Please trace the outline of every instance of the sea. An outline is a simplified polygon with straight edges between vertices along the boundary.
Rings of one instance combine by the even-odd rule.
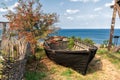
[[[59,30],[55,33],[51,35],[61,36],[72,37],[72,36],[77,37],[79,37],[83,39],[86,38],[88,38],[92,40],[97,44],[101,44],[104,42],[102,41],[109,40],[110,30],[111,29],[61,29]],[[120,29],[115,29],[114,32],[114,36],[120,36]],[[0,37],[1,39],[2,30],[0,30]],[[118,40],[118,44],[120,44],[120,37]],[[113,42],[114,44],[114,40],[113,38]]]
[[[85,38],[89,38],[95,42],[97,44],[101,44],[104,42],[102,41],[109,40],[110,30],[111,29],[61,29],[57,31],[54,35],[60,36],[73,37],[71,36],[79,37],[83,39]],[[115,29],[114,32],[114,36],[120,36],[120,29]],[[120,41],[118,38],[118,43],[120,43]],[[114,42],[114,39],[113,40]]]

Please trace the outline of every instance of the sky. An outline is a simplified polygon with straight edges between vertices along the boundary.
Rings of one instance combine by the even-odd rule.
[[[65,29],[110,29],[111,25],[111,20],[113,11],[110,7],[110,5],[114,4],[114,1],[112,0],[40,0],[40,1],[42,5],[42,9],[44,13],[56,13],[58,16],[58,21],[55,25],[55,26]],[[0,6],[0,21],[6,21],[8,20],[4,17],[2,16],[5,15],[7,13],[6,10],[3,9],[4,6],[3,3],[7,5],[9,9],[14,10],[14,7],[18,5],[17,0],[0,0],[1,5]],[[120,20],[118,16],[118,14],[116,20],[115,28],[120,28]]]

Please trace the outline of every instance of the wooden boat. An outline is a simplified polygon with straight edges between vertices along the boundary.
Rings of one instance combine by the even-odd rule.
[[[85,43],[81,42],[77,40],[74,40],[74,50],[72,50],[68,49],[68,40],[64,37],[62,37],[58,39],[55,40],[57,40],[56,43],[53,39],[53,37],[51,37],[44,42],[44,47],[47,57],[58,64],[68,67],[69,67],[80,72],[84,75],[85,75],[89,64],[94,57],[96,53],[97,49],[97,47],[92,45],[89,45]]]

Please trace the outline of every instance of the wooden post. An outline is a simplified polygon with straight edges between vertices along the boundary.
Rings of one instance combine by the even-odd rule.
[[[3,30],[2,34],[4,35],[6,31],[6,24],[8,23],[2,23],[3,25]]]
[[[110,36],[109,41],[108,48],[109,52],[112,45],[112,42],[114,31],[115,22],[117,9],[116,10],[116,6],[114,6],[112,19],[111,25]]]

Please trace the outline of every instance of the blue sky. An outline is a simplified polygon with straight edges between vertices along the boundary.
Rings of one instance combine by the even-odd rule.
[[[59,21],[55,25],[62,28],[67,29],[89,29],[87,28],[91,29],[95,28],[100,29],[104,29],[108,28],[109,29],[110,27],[112,14],[113,12],[111,11],[113,11],[109,6],[114,3],[113,0],[40,0],[40,1],[42,5],[42,10],[46,13],[57,13]],[[0,3],[5,3],[7,5],[9,9],[13,10],[14,7],[17,6],[17,0],[0,0]],[[0,5],[0,21],[6,21],[6,19],[1,15],[4,15],[6,12],[6,10],[2,9],[3,7],[4,6]],[[119,19],[117,14],[117,16],[115,28],[120,28],[120,21]]]

